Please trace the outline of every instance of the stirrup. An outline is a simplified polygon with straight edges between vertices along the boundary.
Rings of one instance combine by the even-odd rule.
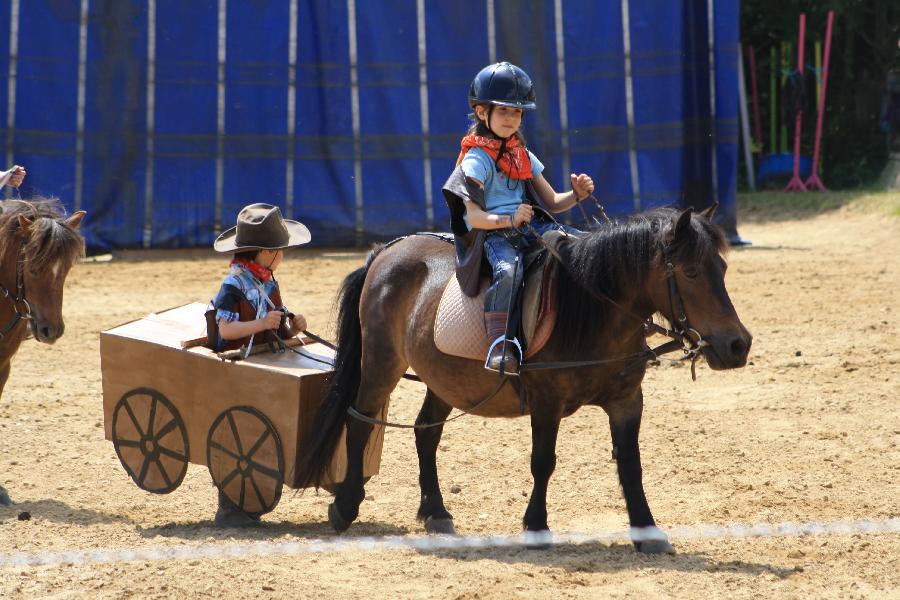
[[[510,342],[517,348],[519,356],[518,360],[520,369],[521,367],[523,352],[521,345],[516,337],[511,339],[507,338],[503,335],[501,335],[492,342],[488,349],[484,366],[485,369],[491,371],[500,373],[502,377],[507,375],[518,376],[518,373],[505,373],[505,361],[503,361],[500,371],[490,368],[489,363],[493,351],[497,345],[506,342]]]

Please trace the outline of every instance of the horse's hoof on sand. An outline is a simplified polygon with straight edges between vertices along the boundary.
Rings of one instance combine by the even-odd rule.
[[[13,506],[15,504],[8,495],[4,488],[0,487],[0,506],[4,506],[9,507]]]
[[[328,512],[328,521],[332,528],[338,533],[342,533],[348,529],[352,522],[345,519],[341,516],[335,502],[333,502],[329,505]]]
[[[646,554],[668,554],[673,555],[677,553],[675,549],[667,540],[647,540],[649,541],[636,542],[635,545],[638,552]]]
[[[551,548],[552,535],[549,529],[542,530],[525,530],[523,534],[524,542],[525,547],[531,550],[545,550]]]
[[[424,524],[427,533],[434,534],[456,535],[455,527],[452,519],[446,518],[440,518],[426,517]]]
[[[239,528],[258,527],[260,524],[259,518],[250,515],[238,509],[227,507],[220,507],[217,511],[214,521],[214,525],[219,528]]]

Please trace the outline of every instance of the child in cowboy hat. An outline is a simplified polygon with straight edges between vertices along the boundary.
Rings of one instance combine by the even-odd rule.
[[[222,233],[214,242],[214,249],[219,252],[234,252],[229,271],[206,313],[208,345],[212,350],[221,351],[246,347],[249,351],[255,341],[261,343],[272,341],[275,334],[285,340],[305,330],[307,323],[302,315],[293,315],[283,306],[274,272],[283,260],[284,249],[309,243],[311,236],[309,230],[301,223],[283,218],[278,207],[263,203],[247,205],[238,214],[236,226]],[[248,514],[233,503],[220,491],[214,524],[219,527],[256,526],[260,517]]]
[[[284,219],[278,207],[263,203],[247,205],[238,214],[236,226],[222,233],[214,242],[214,249],[219,252],[233,252],[234,256],[220,289],[207,310],[207,328],[208,346],[218,352],[246,347],[250,349],[254,343],[274,341],[274,333],[283,339],[292,337],[305,329],[307,325],[305,318],[300,314],[293,315],[283,307],[278,283],[274,277],[274,272],[283,261],[284,249],[308,243],[311,238],[309,230],[300,222]]]

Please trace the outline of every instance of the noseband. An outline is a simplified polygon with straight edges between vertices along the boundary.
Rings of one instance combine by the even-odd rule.
[[[12,302],[14,310],[14,314],[10,321],[0,330],[0,339],[4,338],[10,333],[20,320],[32,320],[33,317],[30,305],[25,297],[24,282],[23,259],[25,244],[23,243],[20,248],[16,258],[16,295],[0,282],[0,295],[8,299]]]

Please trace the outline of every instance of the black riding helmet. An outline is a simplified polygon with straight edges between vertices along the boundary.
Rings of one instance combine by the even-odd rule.
[[[476,76],[470,86],[469,95],[469,105],[484,104],[512,107],[527,110],[536,109],[535,96],[532,80],[522,69],[508,62],[499,62],[483,68]]]

